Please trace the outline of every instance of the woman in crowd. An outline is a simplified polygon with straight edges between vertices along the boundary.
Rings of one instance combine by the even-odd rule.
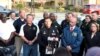
[[[85,38],[86,50],[86,52],[89,48],[97,46],[98,47],[100,47],[100,32],[98,32],[99,30],[99,24],[95,23],[97,22],[92,22],[90,25],[90,31],[86,34]]]
[[[85,33],[89,31],[89,23],[91,20],[91,16],[90,15],[86,15],[85,20],[84,18],[83,22],[81,26],[81,29],[83,33],[84,36],[85,34]]]
[[[83,35],[84,36],[87,34],[85,33],[90,31],[89,28],[90,23],[91,19],[91,16],[90,15],[86,15],[86,16],[82,23],[81,28]],[[82,56],[84,51],[85,45],[85,41],[84,43],[85,39],[85,37],[82,42],[80,51],[79,56]]]

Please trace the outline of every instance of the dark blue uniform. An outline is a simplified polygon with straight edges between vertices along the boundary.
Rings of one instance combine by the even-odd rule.
[[[49,29],[45,27],[43,27],[40,31],[38,36],[39,40],[40,53],[40,56],[46,56],[45,53],[46,46],[48,45],[48,37],[55,37],[59,38],[59,34],[58,30],[54,27],[49,28]],[[54,43],[50,44],[53,45],[54,45]],[[57,45],[58,45],[58,44],[57,43]]]
[[[13,24],[16,30],[16,33],[19,33],[20,31],[20,29],[23,24],[25,24],[25,19],[23,22],[20,18],[16,20]]]
[[[43,20],[40,20],[38,24],[40,30],[44,25],[44,23],[45,19],[41,19]]]

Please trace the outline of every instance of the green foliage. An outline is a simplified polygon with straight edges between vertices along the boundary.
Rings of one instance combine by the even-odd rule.
[[[20,10],[24,8],[24,5],[21,3],[20,3],[16,5],[16,8]]]
[[[50,2],[46,2],[44,5],[44,8],[47,9],[54,8],[55,6],[54,7],[55,4],[54,3],[56,2],[52,1],[48,1]]]
[[[59,2],[58,5],[61,6],[63,5],[63,2]]]
[[[80,12],[82,8],[80,7],[75,7],[74,10],[76,12]]]
[[[35,3],[35,8],[39,8],[41,5],[41,3]]]
[[[71,11],[74,10],[74,6],[73,5],[69,5],[68,4],[67,9]]]

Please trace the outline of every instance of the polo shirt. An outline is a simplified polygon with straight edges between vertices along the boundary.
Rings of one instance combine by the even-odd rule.
[[[22,25],[19,35],[22,36],[24,36],[27,40],[31,41],[36,37],[37,33],[37,26],[33,24],[30,26],[27,24],[23,24],[25,25]]]
[[[25,24],[25,20],[21,20],[20,18],[16,20],[13,24],[16,30],[16,33],[19,33],[20,31],[21,26],[24,24]]]

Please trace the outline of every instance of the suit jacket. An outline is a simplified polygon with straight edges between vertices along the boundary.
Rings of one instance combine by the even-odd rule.
[[[95,37],[91,38],[92,33],[90,32],[86,34],[85,39],[86,45],[86,49],[90,49],[89,48],[97,46],[100,47],[100,32],[98,32],[93,36]]]

